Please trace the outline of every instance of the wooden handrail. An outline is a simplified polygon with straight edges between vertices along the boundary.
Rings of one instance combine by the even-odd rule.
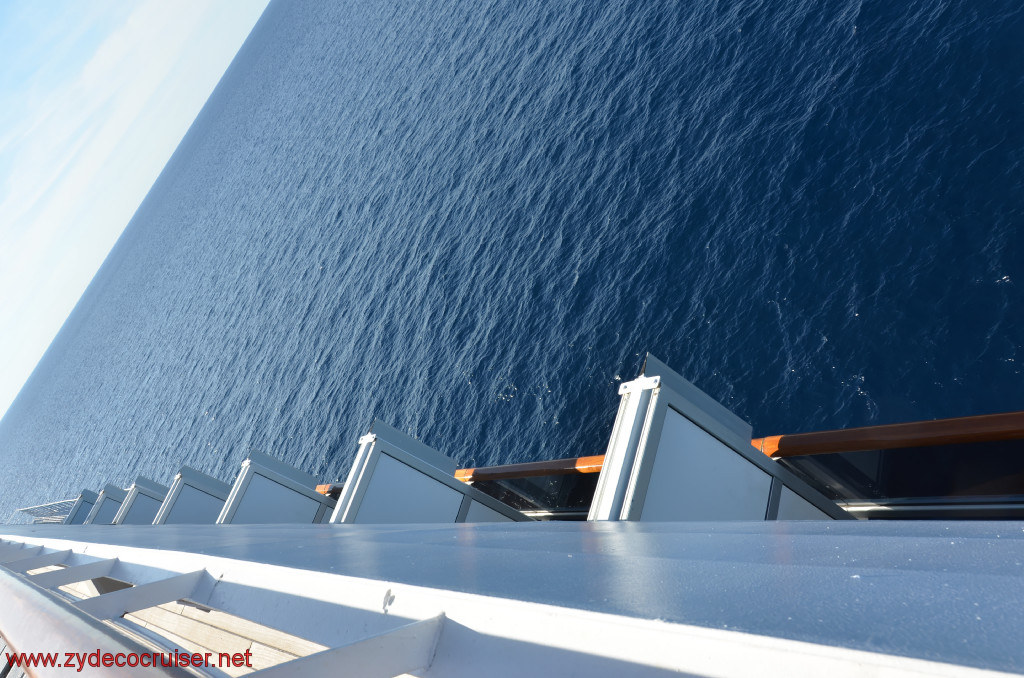
[[[547,461],[533,462],[487,467],[460,469],[455,472],[455,477],[464,482],[473,482],[502,479],[554,475],[597,473],[601,471],[603,465],[604,455],[562,459]]]
[[[336,483],[328,483],[326,484],[319,484],[314,488],[316,492],[334,499],[338,499],[344,487],[344,484]]]
[[[1006,413],[806,433],[764,437],[751,440],[751,444],[769,457],[777,458],[880,449],[894,449],[923,446],[1024,439],[1024,411]],[[604,455],[476,468],[459,469],[454,473],[457,479],[467,482],[581,473],[599,473],[603,468]]]
[[[844,452],[995,441],[1024,439],[1024,411],[1006,413],[826,431],[766,437],[752,440],[752,445],[769,457],[778,458]]]

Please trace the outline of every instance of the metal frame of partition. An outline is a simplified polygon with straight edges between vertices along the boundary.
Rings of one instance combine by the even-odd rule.
[[[387,457],[404,465],[463,496],[453,522],[466,522],[475,503],[511,521],[529,521],[525,515],[455,478],[456,462],[445,455],[380,421],[375,421],[371,427],[370,433],[360,439],[360,448],[331,519],[332,523],[361,523],[359,515],[372,480],[382,457]]]
[[[216,522],[220,524],[229,524],[235,522],[238,512],[246,498],[252,484],[257,477],[261,478],[311,501],[317,505],[311,522],[319,523],[324,521],[336,504],[334,500],[315,491],[316,481],[314,477],[302,471],[262,453],[251,452],[249,458],[244,461],[226,502]],[[297,522],[288,520],[278,521],[271,520],[266,522]]]
[[[124,501],[127,496],[127,490],[107,483],[100,492],[87,517],[84,524],[111,524]],[[115,503],[119,506],[116,512],[110,517],[110,522],[100,523],[94,522],[100,517],[100,513],[106,510],[106,506],[110,503]]]
[[[153,525],[164,524],[172,524],[193,521],[183,521],[176,518],[175,509],[181,499],[183,493],[187,487],[209,496],[215,500],[219,500],[220,506],[212,517],[211,523],[215,522],[228,498],[231,491],[230,485],[209,475],[186,466],[182,466],[176,475],[158,512],[153,521]]]
[[[83,524],[87,518],[98,498],[98,494],[90,490],[82,490],[62,524]]]
[[[776,464],[751,446],[751,427],[726,408],[676,373],[655,357],[648,354],[641,377],[620,387],[621,401],[588,519],[593,520],[641,520],[668,412],[674,412],[771,478],[764,516],[767,520],[777,519],[783,490],[787,489],[829,518],[846,519],[852,517],[787,469]]]
[[[144,513],[145,509],[136,501],[141,497],[151,499],[158,504],[153,514],[154,518],[167,495],[168,488],[152,480],[139,476],[128,489],[127,494],[113,521],[113,524],[152,524],[153,519]],[[136,516],[142,511],[145,519],[140,522]]]

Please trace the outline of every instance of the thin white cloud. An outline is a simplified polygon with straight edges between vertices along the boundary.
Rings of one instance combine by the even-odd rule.
[[[0,121],[0,211],[0,414],[6,410],[147,192],[266,4],[266,0],[238,0],[234,2],[146,0],[140,3],[87,54],[65,54],[69,75],[49,90],[24,97]],[[8,83],[8,90],[0,93],[0,101],[32,87]],[[110,14],[92,18],[98,26],[110,22]],[[39,63],[38,69],[55,72],[54,63]],[[124,13],[121,4],[108,10]],[[9,59],[26,55],[0,55]]]

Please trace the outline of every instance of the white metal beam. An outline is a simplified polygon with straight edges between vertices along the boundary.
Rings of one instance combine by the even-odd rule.
[[[49,572],[28,576],[29,580],[40,587],[51,588],[104,576],[108,574],[116,563],[116,559],[111,558],[96,561]]]
[[[10,646],[20,652],[58,652],[58,664],[64,665],[68,653],[76,654],[76,659],[85,657],[99,648],[108,653],[148,652],[146,648],[83,614],[72,605],[49,592],[32,585],[23,577],[0,570],[0,625]],[[122,676],[187,675],[184,670],[159,667],[103,669],[86,666],[82,674],[99,675],[104,671]],[[64,666],[36,666],[30,670],[33,677],[66,676],[76,672]]]
[[[72,552],[70,549],[52,551],[52,552],[5,562],[2,566],[13,572],[22,573],[26,572],[30,570],[53,565],[58,565],[65,562]]]
[[[363,678],[389,678],[419,671],[429,668],[444,624],[444,614],[426,620],[415,622],[381,634],[338,648],[331,649],[281,664],[249,674],[263,678],[287,678],[298,675],[311,675],[324,676],[342,673]]]
[[[113,619],[127,613],[188,597],[193,593],[202,578],[206,574],[205,570],[198,570],[157,581],[116,591],[76,602],[76,607],[98,619]]]
[[[0,564],[22,558],[26,558],[37,554],[42,550],[41,546],[4,542],[0,544]]]

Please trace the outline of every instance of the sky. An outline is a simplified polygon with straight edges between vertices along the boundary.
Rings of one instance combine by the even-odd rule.
[[[0,0],[0,418],[7,410],[170,157],[267,4],[265,0]]]

